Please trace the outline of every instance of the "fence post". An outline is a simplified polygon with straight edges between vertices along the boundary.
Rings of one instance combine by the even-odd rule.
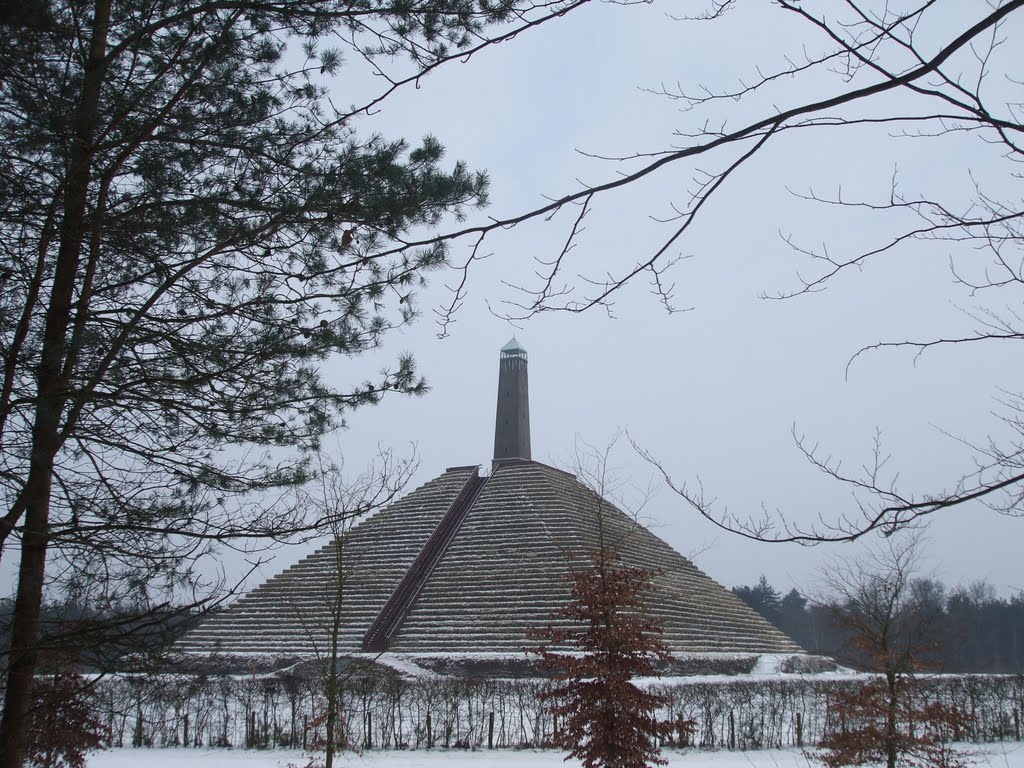
[[[803,747],[803,732],[802,713],[798,712],[796,714],[796,736],[797,746],[801,748]]]
[[[1013,711],[1014,723],[1015,741],[1021,741],[1020,711],[1015,707]]]
[[[133,735],[133,742],[132,746],[137,748],[143,746],[144,738],[144,730],[141,703],[137,707],[135,728]]]
[[[493,749],[494,718],[494,713],[492,710],[489,714],[488,723],[488,749]]]
[[[189,745],[189,717],[187,713],[185,713],[183,719],[183,746],[187,748]]]
[[[432,718],[430,713],[428,712],[426,716],[426,727],[427,745],[427,749],[431,749],[433,744],[432,733]]]
[[[303,714],[302,747],[304,751],[307,747],[308,721],[308,716]]]
[[[365,747],[367,749],[372,749],[372,711],[368,709],[366,711],[366,724]]]
[[[729,716],[729,749],[733,751],[736,747],[735,734],[735,727],[734,712],[730,709]]]

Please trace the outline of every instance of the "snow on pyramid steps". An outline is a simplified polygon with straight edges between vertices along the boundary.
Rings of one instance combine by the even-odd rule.
[[[453,651],[512,652],[537,644],[529,636],[529,629],[543,625],[569,600],[568,556],[578,568],[598,545],[597,514],[603,515],[607,542],[616,544],[627,564],[658,570],[655,593],[647,599],[649,611],[662,620],[666,645],[675,653],[802,653],[797,645],[656,536],[576,480],[574,476],[536,462],[500,462],[454,540],[411,609],[390,648],[397,653],[412,653]]]
[[[337,543],[332,541],[295,565],[272,578],[235,602],[231,607],[205,621],[176,644],[176,650],[188,653],[219,653],[232,656],[259,653],[313,656],[327,647],[330,609],[337,586]],[[454,467],[353,528],[345,537],[343,555],[344,584],[340,643],[346,652],[358,649],[364,633],[420,551],[437,524],[477,468],[473,467]]]
[[[532,461],[499,462],[411,603],[401,614],[388,649],[395,654],[452,653],[514,653],[536,644],[529,636],[530,629],[548,623],[569,598],[569,560],[578,568],[598,545],[598,514],[602,515],[607,541],[617,545],[626,563],[660,571],[647,608],[663,622],[665,643],[678,654],[800,654],[794,643],[660,539],[563,471]],[[329,609],[336,584],[336,545],[332,542],[256,589],[188,634],[178,645],[179,651],[243,656],[254,654],[311,657],[322,654],[328,643]],[[344,587],[340,646],[346,654],[362,651],[364,637],[448,510],[476,475],[476,467],[457,467],[448,471],[352,529],[344,540]]]

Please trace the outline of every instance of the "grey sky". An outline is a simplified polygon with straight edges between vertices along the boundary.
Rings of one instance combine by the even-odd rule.
[[[953,282],[944,245],[918,243],[833,281],[825,292],[778,303],[757,297],[797,286],[796,273],[813,267],[792,252],[779,233],[849,254],[890,226],[882,217],[858,217],[800,201],[786,190],[884,198],[895,167],[907,191],[970,192],[969,168],[1001,191],[1011,188],[994,153],[972,140],[914,141],[851,128],[788,135],[743,169],[711,203],[675,254],[690,257],[671,271],[678,305],[694,310],[667,316],[642,279],[619,295],[612,319],[599,309],[583,315],[547,314],[515,327],[495,316],[516,293],[503,284],[530,280],[535,258],[555,253],[566,235],[567,216],[496,235],[487,242],[490,259],[475,266],[466,303],[446,340],[438,341],[431,311],[446,299],[441,274],[421,296],[422,320],[390,338],[378,355],[329,364],[340,382],[362,380],[405,350],[412,351],[433,389],[423,400],[392,401],[354,415],[338,442],[350,467],[360,467],[381,443],[400,450],[414,442],[422,459],[417,484],[451,465],[490,462],[498,350],[514,333],[529,351],[534,459],[565,467],[575,435],[601,445],[621,426],[662,461],[678,482],[702,479],[707,493],[734,513],[776,507],[795,521],[852,509],[851,495],[807,465],[793,444],[792,427],[852,468],[868,460],[877,426],[904,490],[941,491],[972,466],[972,452],[942,432],[979,442],[1004,430],[992,414],[998,387],[1017,390],[1024,365],[1004,345],[929,352],[915,362],[911,352],[872,352],[845,369],[855,351],[876,341],[927,338],[969,330],[963,309],[981,305]],[[812,39],[769,1],[744,3],[720,22],[699,25],[671,20],[681,4],[659,2],[636,6],[596,5],[424,80],[421,88],[407,90],[358,127],[415,139],[428,131],[442,138],[451,155],[491,172],[493,205],[482,215],[505,216],[590,183],[611,179],[621,166],[579,154],[620,155],[661,150],[682,142],[671,133],[701,126],[704,112],[680,113],[670,100],[640,91],[665,83],[727,88],[778,66]],[[646,510],[656,532],[726,585],[754,582],[763,571],[778,588],[810,585],[826,551],[787,545],[757,545],[717,531],[664,489]],[[649,218],[671,215],[670,202],[685,203],[693,169],[680,166],[601,201],[577,247],[573,270],[599,275],[656,246],[667,230]],[[1023,522],[974,507],[935,516],[927,542],[933,573],[949,583],[987,578],[1004,594],[1024,587],[1018,561]],[[783,106],[809,97],[787,81],[750,104],[723,103],[709,113],[736,122],[769,104]],[[622,449],[615,462],[644,485],[652,473],[637,457]],[[345,87],[364,88],[352,68],[337,77],[338,101],[357,101]],[[299,550],[285,550],[264,575],[299,557]],[[951,2],[944,18],[952,24],[959,6]],[[452,261],[466,257],[466,245],[455,246]]]

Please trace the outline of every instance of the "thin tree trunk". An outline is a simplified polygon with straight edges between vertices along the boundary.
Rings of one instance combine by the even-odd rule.
[[[33,682],[38,660],[38,637],[48,538],[50,497],[61,415],[67,396],[63,367],[66,355],[66,341],[85,229],[85,213],[104,64],[110,13],[110,0],[96,0],[89,55],[74,127],[74,140],[65,195],[61,238],[45,320],[42,354],[37,374],[37,401],[32,433],[32,455],[24,493],[25,515],[17,593],[12,625],[3,717],[0,726],[0,768],[21,768],[24,762],[27,716],[32,705]]]
[[[887,764],[887,768],[895,768],[899,754],[899,748],[897,730],[898,680],[896,673],[890,671],[886,673],[888,689],[888,697],[886,719],[886,736],[885,740]]]
[[[335,530],[337,580],[333,603],[330,630],[330,653],[327,683],[327,739],[325,759],[325,768],[333,768],[334,762],[338,713],[339,681],[338,665],[339,657],[339,639],[342,616],[342,604],[344,581],[343,563],[344,541],[341,532]]]

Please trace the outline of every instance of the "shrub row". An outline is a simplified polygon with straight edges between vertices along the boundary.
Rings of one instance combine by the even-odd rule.
[[[153,676],[117,675],[97,682],[95,700],[117,746],[270,747],[302,747],[321,741],[323,734],[319,718],[325,707],[319,678],[282,673],[244,676],[185,674]],[[545,746],[559,725],[545,712],[536,695],[546,683],[539,680],[473,680],[442,678],[406,679],[386,674],[350,679],[341,697],[341,745],[355,748],[418,749],[435,747],[494,748]],[[828,705],[836,688],[858,685],[863,678],[818,676],[770,678],[740,678],[664,682],[654,686],[669,699],[663,715],[674,721],[692,721],[695,728],[685,742],[693,746],[744,749],[816,745],[825,735],[841,727]],[[970,714],[970,733],[948,734],[951,739],[981,742],[1021,739],[1024,686],[1023,675],[961,675],[930,677],[921,688],[922,697],[940,699]]]

